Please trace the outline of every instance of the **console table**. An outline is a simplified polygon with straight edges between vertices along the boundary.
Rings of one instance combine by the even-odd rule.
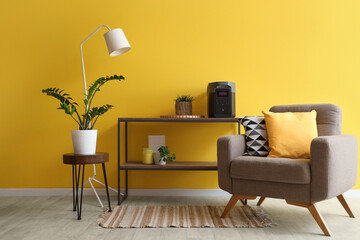
[[[128,161],[128,123],[141,123],[158,123],[162,122],[179,123],[236,123],[238,128],[238,134],[240,134],[240,118],[118,118],[118,157],[117,161],[118,165],[118,206],[127,198],[128,194],[128,170],[160,170],[193,171],[217,171],[217,162],[204,162],[196,161],[198,162],[184,161],[185,162],[177,161],[163,165],[146,165],[139,161]],[[122,121],[125,125],[125,163],[121,164],[120,161],[121,156],[120,151],[121,141],[120,137],[121,129],[121,125]],[[125,171],[125,193],[123,197],[121,197],[120,188],[120,173],[121,169]]]

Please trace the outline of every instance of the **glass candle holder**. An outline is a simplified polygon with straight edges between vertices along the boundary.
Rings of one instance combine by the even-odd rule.
[[[145,164],[153,164],[153,150],[150,148],[143,148],[143,152],[142,163]]]

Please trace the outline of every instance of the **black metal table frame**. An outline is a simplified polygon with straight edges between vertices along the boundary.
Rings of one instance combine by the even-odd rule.
[[[125,122],[125,162],[128,162],[128,122],[138,122],[136,123],[144,122],[157,123],[162,122],[166,122],[173,123],[171,122],[180,123],[237,123],[238,133],[240,135],[240,118],[235,118],[231,119],[227,118],[205,118],[200,120],[198,119],[181,119],[155,118],[118,118],[118,149],[117,156],[118,154],[117,164],[118,169],[117,173],[118,197],[118,205],[121,205],[122,202],[125,201],[128,196],[128,170],[124,170],[125,172],[125,194],[121,199],[120,184],[120,174],[121,166],[120,162],[121,156],[120,148],[121,140],[121,122]],[[163,169],[169,171],[177,171],[182,169]],[[247,204],[247,200],[241,200],[245,206]],[[187,172],[192,170],[186,169]],[[140,170],[142,169],[137,169]],[[198,171],[200,170],[195,170]]]

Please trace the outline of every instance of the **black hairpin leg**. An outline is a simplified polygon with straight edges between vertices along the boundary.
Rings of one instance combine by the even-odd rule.
[[[74,174],[76,186],[75,189],[75,199],[74,212],[76,209],[77,213],[77,219],[80,220],[81,220],[82,202],[83,193],[84,177],[85,164],[83,164],[82,177],[81,191],[80,200],[80,207],[79,204],[79,193],[78,195],[80,182],[81,169],[81,165],[79,165],[79,168],[77,172],[77,169],[76,164],[73,165],[74,169]]]
[[[77,167],[75,163],[74,165],[75,171],[74,170],[75,182],[75,207],[77,212],[77,216],[79,216],[79,212],[78,197],[78,191],[79,183],[80,171],[81,165],[79,165],[79,171],[77,171]]]
[[[83,190],[84,180],[84,176],[85,164],[83,164],[82,179],[81,191],[80,206],[80,215],[78,216],[78,220],[81,220],[82,206]]]
[[[109,208],[109,212],[112,212],[111,207],[110,199],[109,194],[107,180],[106,174],[105,163],[102,163],[103,172],[105,183],[106,191],[108,202]]]
[[[75,196],[75,176],[74,163],[72,166],[72,175],[73,191],[73,211],[76,211],[76,207]]]

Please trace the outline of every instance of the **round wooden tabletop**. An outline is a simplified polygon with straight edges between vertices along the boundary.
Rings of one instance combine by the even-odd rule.
[[[72,153],[69,153],[63,154],[63,163],[66,164],[93,164],[104,163],[109,161],[109,154],[104,152],[97,152],[96,154],[88,155],[80,155]]]

